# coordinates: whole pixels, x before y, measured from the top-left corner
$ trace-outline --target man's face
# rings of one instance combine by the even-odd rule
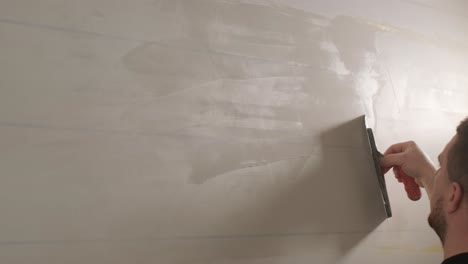
[[[439,162],[440,166],[435,175],[433,186],[431,201],[431,211],[428,220],[429,224],[434,230],[437,234],[443,243],[444,243],[447,230],[447,225],[445,209],[445,205],[447,190],[450,184],[450,181],[448,177],[447,162],[448,153],[452,147],[456,140],[456,135],[451,140],[446,146],[443,151],[438,157]]]

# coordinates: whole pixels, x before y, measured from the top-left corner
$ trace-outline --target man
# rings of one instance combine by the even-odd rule
[[[434,230],[439,237],[442,243],[444,252],[444,260],[442,264],[449,264],[468,263],[468,117],[458,126],[456,135],[452,138],[438,158],[439,160],[440,168],[436,170],[429,159],[414,142],[406,142],[393,145],[385,152],[384,156],[381,160],[381,165],[386,172],[390,167],[394,169],[395,174],[403,173],[412,177],[419,186],[425,188],[429,198],[431,210],[428,219],[429,224]],[[398,178],[402,175],[396,175]]]

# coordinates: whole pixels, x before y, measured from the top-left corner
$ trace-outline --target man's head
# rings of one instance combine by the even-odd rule
[[[463,212],[460,210],[468,205],[468,117],[458,126],[456,134],[446,146],[443,151],[439,156],[440,167],[437,171],[434,179],[433,190],[431,200],[431,212],[428,219],[430,225],[438,235],[443,244],[445,240],[449,226],[457,220]]]

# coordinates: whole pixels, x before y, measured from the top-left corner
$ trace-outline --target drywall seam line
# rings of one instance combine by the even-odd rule
[[[68,244],[91,243],[117,243],[140,242],[163,241],[174,241],[207,240],[223,240],[246,239],[270,239],[292,237],[312,237],[317,236],[340,235],[352,235],[367,234],[372,232],[368,230],[366,231],[355,231],[333,232],[310,232],[288,233],[277,233],[255,234],[222,235],[216,235],[172,236],[160,236],[140,238],[92,239],[62,240],[30,240],[0,241],[0,246],[15,245],[25,245],[56,244]],[[401,230],[373,230],[372,233],[395,233],[420,232],[428,230],[426,229],[403,229]]]
[[[76,29],[64,27],[50,25],[46,24],[34,23],[24,21],[16,20],[5,18],[0,18],[0,23],[4,24],[8,24],[17,25],[35,28],[57,31],[69,33],[73,33],[89,35],[93,36],[98,37],[117,40],[135,42],[149,42],[142,39],[137,39],[119,36],[117,35],[107,34],[96,32]]]

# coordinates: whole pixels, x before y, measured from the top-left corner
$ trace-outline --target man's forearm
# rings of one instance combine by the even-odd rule
[[[424,188],[425,189],[429,199],[433,198],[432,197],[433,184],[436,172],[436,169],[432,166],[430,167],[428,167],[426,171],[423,174],[423,176],[421,180],[421,183]]]

